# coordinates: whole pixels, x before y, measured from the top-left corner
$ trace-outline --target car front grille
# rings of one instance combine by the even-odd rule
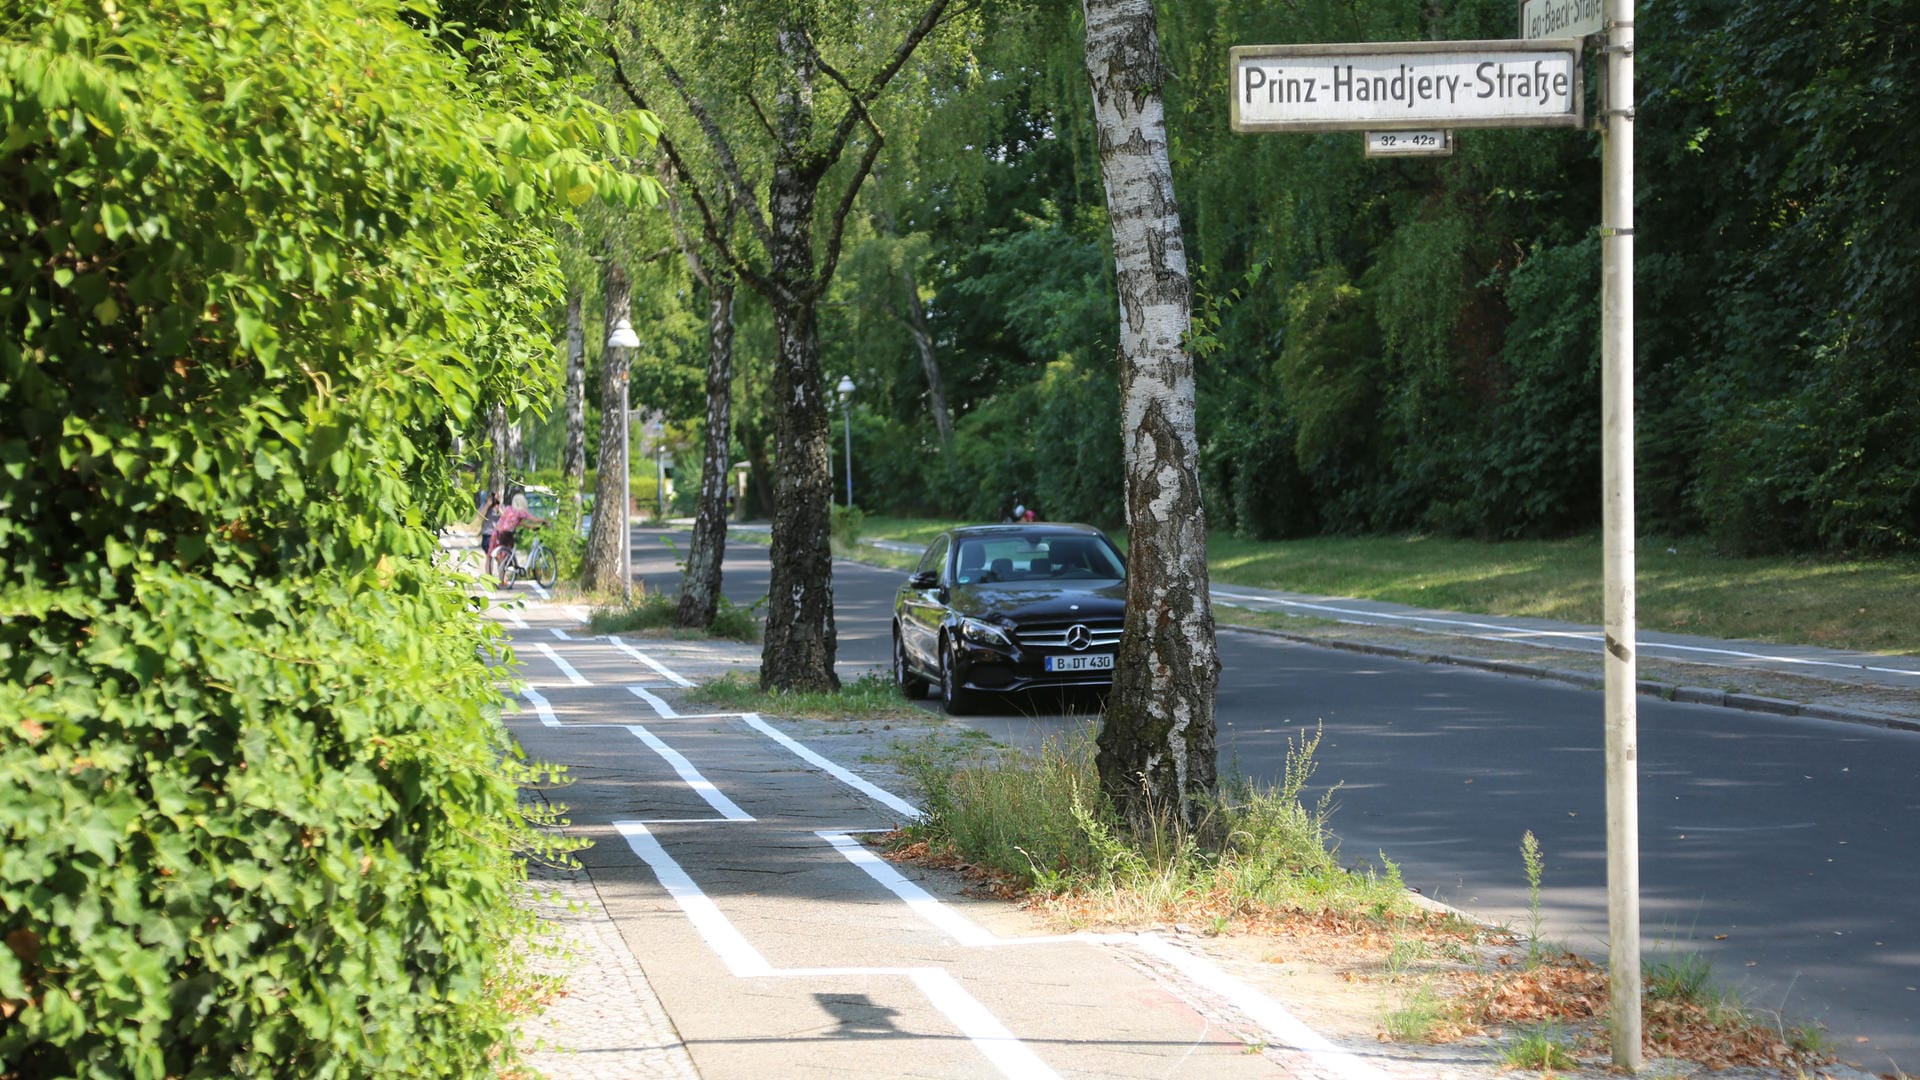
[[[1031,624],[1018,627],[1014,632],[1017,643],[1024,647],[1052,649],[1067,649],[1067,636],[1072,626],[1083,625],[1090,632],[1091,642],[1088,648],[1102,650],[1115,648],[1120,640],[1123,624],[1121,619],[1109,618]]]

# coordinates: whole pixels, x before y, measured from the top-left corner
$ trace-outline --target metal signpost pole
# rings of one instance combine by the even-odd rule
[[[619,465],[621,472],[621,506],[617,509],[620,516],[622,541],[619,562],[623,602],[630,603],[632,578],[631,555],[631,519],[628,511],[631,501],[629,377],[631,351],[639,347],[640,342],[628,319],[624,315],[615,322],[608,336],[606,362],[619,365],[621,451]],[[596,509],[596,513],[605,514],[609,508],[603,506]]]
[[[1641,1067],[1642,1053],[1637,763],[1633,364],[1633,0],[1607,0],[1607,43],[1603,50],[1606,73],[1602,120],[1603,509],[1605,732],[1611,1048],[1615,1065],[1630,1072]]]
[[[630,434],[631,418],[628,395],[628,375],[624,369],[620,379],[621,437],[621,454],[622,496],[619,511],[622,536],[620,560],[623,602],[631,604],[631,566],[631,520],[628,509],[631,504]]]
[[[1633,4],[1631,0],[1520,0],[1521,39],[1232,47],[1229,127],[1240,132],[1364,131],[1369,155],[1440,154],[1450,152],[1453,128],[1585,127],[1581,53],[1586,38],[1604,33],[1602,245],[1603,456],[1605,744],[1612,1049],[1615,1065],[1632,1072],[1642,1064],[1634,582],[1632,203]]]
[[[856,388],[850,377],[843,374],[835,388],[842,407],[845,442],[846,505],[849,510],[853,507],[853,485],[851,447],[850,399]]]

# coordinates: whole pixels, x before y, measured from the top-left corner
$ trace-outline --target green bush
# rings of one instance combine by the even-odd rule
[[[834,505],[831,509],[831,538],[833,543],[842,550],[850,552],[857,548],[863,531],[865,516],[864,512],[857,506]]]
[[[380,0],[187,1],[134,5],[51,0],[0,27],[0,252],[0,416],[0,546],[0,960],[0,1077],[481,1076],[512,1063],[508,1017],[527,978],[519,969],[521,846],[536,844],[515,788],[523,777],[498,722],[497,637],[434,560],[436,525],[471,511],[449,468],[452,439],[490,400],[522,401],[551,351],[542,321],[558,284],[548,227],[513,211],[640,190],[631,179],[598,169],[578,146],[603,144],[600,114],[552,100],[534,123],[470,77],[469,63],[510,65],[503,38],[462,51],[413,27],[421,7]]]

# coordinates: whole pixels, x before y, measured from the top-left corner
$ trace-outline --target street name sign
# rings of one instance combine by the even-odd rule
[[[1602,0],[1521,0],[1520,11],[1521,38],[1528,40],[1578,38],[1602,33],[1605,27],[1604,6]]]
[[[1495,40],[1482,41],[1244,46],[1230,49],[1232,77],[1231,128],[1239,132],[1400,131],[1445,128],[1531,127],[1582,127],[1583,120],[1581,42],[1574,39],[1543,41]]]
[[[1422,156],[1448,156],[1454,153],[1452,131],[1444,129],[1384,132],[1370,131],[1365,133],[1365,156],[1372,157]]]

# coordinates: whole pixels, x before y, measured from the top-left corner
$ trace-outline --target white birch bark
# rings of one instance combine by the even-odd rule
[[[565,391],[566,433],[562,467],[563,477],[577,489],[584,481],[585,459],[585,347],[581,292],[578,287],[569,288],[566,313],[566,336],[567,358]]]
[[[1122,428],[1130,548],[1127,616],[1113,690],[1098,739],[1101,785],[1125,818],[1137,826],[1175,809],[1191,825],[1204,813],[1216,789],[1215,706],[1218,666],[1208,590],[1206,531],[1197,465],[1194,366],[1183,340],[1190,323],[1191,290],[1170,166],[1160,85],[1164,78],[1152,0],[1082,0],[1087,24],[1086,62],[1094,100],[1099,152],[1113,238],[1120,305]]]
[[[627,583],[623,579],[625,564],[623,545],[628,543],[629,508],[626,501],[625,480],[628,468],[624,438],[623,389],[628,375],[629,349],[609,347],[604,351],[601,390],[601,419],[593,519],[582,560],[581,587],[589,593],[623,593]],[[613,325],[630,315],[631,285],[618,261],[609,260],[605,272],[606,311],[604,332],[610,334]]]

